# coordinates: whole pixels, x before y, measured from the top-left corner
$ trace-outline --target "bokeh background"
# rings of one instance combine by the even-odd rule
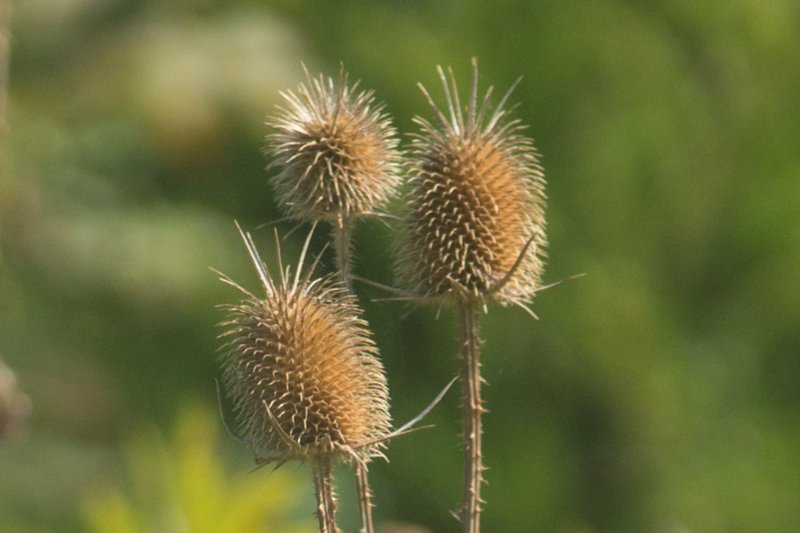
[[[312,71],[336,75],[340,63],[384,102],[407,143],[413,116],[429,111],[415,84],[423,81],[440,98],[434,65],[452,65],[460,82],[468,80],[470,56],[478,56],[483,90],[491,83],[499,93],[523,75],[512,99],[542,154],[548,182],[549,282],[586,272],[586,276],[540,294],[534,304],[538,322],[517,309],[492,308],[484,321],[487,472],[485,530],[493,532],[792,532],[800,525],[800,3],[792,0],[519,1],[103,0],[3,0],[4,24],[10,23],[6,109],[0,158],[0,354],[33,407],[26,429],[0,440],[0,529],[4,532],[314,531],[313,497],[307,465],[252,472],[252,457],[226,434],[217,414],[217,306],[238,298],[208,269],[213,266],[255,290],[257,284],[232,220],[251,228],[280,217],[265,171],[264,123],[283,91],[302,81],[301,61]],[[456,531],[461,479],[457,393],[449,395],[429,419],[437,426],[391,443],[389,463],[372,466],[377,522],[416,524],[435,532]],[[361,285],[357,290],[388,370],[395,420],[403,423],[427,403],[456,371],[452,313],[371,300],[386,295]],[[358,274],[391,284],[391,228],[366,220],[357,229]],[[342,526],[356,531],[351,476],[339,474]],[[271,229],[254,231],[268,262],[274,260]],[[284,242],[286,257],[296,257],[304,228]]]

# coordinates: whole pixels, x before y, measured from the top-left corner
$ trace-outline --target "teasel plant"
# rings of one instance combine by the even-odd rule
[[[259,255],[251,236],[239,229],[264,291],[264,297],[258,297],[221,273],[220,279],[244,295],[240,304],[225,306],[229,317],[221,324],[226,342],[222,350],[223,384],[234,405],[240,439],[255,452],[258,464],[281,463],[295,459],[312,462],[317,502],[317,514],[321,533],[338,533],[335,521],[336,500],[331,469],[337,461],[363,463],[375,457],[383,457],[382,449],[391,432],[387,381],[374,342],[353,296],[334,275],[312,277],[319,257],[305,272],[303,267],[312,232],[305,241],[295,274],[283,266],[279,251],[279,283],[275,280]]]
[[[221,349],[224,388],[233,402],[236,415],[236,429],[228,427],[230,434],[254,451],[258,466],[274,463],[278,466],[290,460],[309,461],[313,466],[320,533],[336,533],[335,513],[336,507],[332,468],[337,461],[353,464],[366,474],[368,462],[375,458],[387,459],[383,451],[390,440],[427,426],[415,427],[442,399],[456,379],[451,381],[417,416],[399,428],[392,429],[387,381],[377,348],[352,292],[347,289],[337,274],[314,277],[322,251],[306,271],[304,265],[314,229],[313,225],[304,243],[295,273],[282,263],[279,236],[275,233],[279,271],[277,283],[260,256],[251,236],[236,224],[264,290],[264,297],[258,297],[222,273],[215,271],[223,282],[236,289],[244,298],[239,304],[222,306],[229,316],[220,324],[225,342]],[[363,529],[370,527],[364,520],[363,513],[370,503],[362,492],[359,496]]]
[[[473,57],[470,90],[463,108],[452,70],[437,69],[444,94],[445,108],[441,110],[423,84],[418,85],[433,113],[433,121],[418,116],[414,120],[421,130],[412,137],[410,183],[397,249],[397,279],[402,288],[401,299],[454,305],[458,314],[460,374],[462,390],[464,457],[464,489],[460,516],[464,533],[479,533],[482,507],[481,488],[483,481],[482,414],[486,412],[481,395],[481,375],[479,321],[492,301],[504,306],[516,305],[535,317],[528,304],[540,289],[546,249],[544,172],[532,140],[523,134],[525,128],[519,120],[511,118],[506,104],[517,82],[506,92],[495,108],[491,108],[492,86],[479,98],[477,61]]]
[[[0,359],[0,444],[8,439],[25,434],[30,416],[31,404],[29,397],[20,389],[14,372]]]
[[[272,179],[280,205],[290,218],[302,221],[327,221],[333,225],[332,239],[336,255],[337,269],[345,286],[351,291],[352,247],[352,234],[355,222],[362,217],[387,215],[381,211],[394,194],[399,182],[400,158],[396,133],[381,104],[376,103],[372,91],[358,91],[358,83],[348,84],[348,77],[341,66],[338,81],[322,75],[313,79],[304,65],[306,84],[300,84],[296,90],[282,93],[285,103],[279,114],[268,122],[273,131],[268,136],[267,155],[273,159],[268,167],[281,169]],[[372,494],[365,464],[360,463],[355,467],[363,533],[374,531],[372,515]]]
[[[368,216],[387,216],[383,210],[398,188],[401,164],[396,131],[382,104],[376,102],[373,92],[360,90],[357,82],[350,84],[342,65],[338,80],[321,75],[313,79],[304,65],[307,83],[298,85],[295,91],[281,92],[285,103],[267,123],[271,130],[267,137],[266,155],[271,159],[267,169],[278,169],[272,180],[279,204],[289,218],[302,221],[325,221],[333,224],[333,238],[338,268],[347,287],[351,289],[350,272],[352,265],[352,235],[354,223],[360,218]]]

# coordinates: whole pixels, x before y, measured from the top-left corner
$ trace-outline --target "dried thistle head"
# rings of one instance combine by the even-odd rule
[[[273,179],[279,202],[288,215],[303,219],[337,221],[375,212],[385,205],[397,188],[399,168],[396,133],[381,105],[376,103],[372,91],[357,91],[358,82],[349,86],[346,74],[341,70],[338,82],[321,75],[313,80],[306,70],[307,83],[299,85],[296,90],[282,93],[286,106],[280,109],[279,115],[268,122],[274,131],[268,137],[267,154],[272,157],[271,165],[281,170]]]
[[[305,274],[301,273],[308,240],[293,281],[288,268],[280,273],[281,283],[275,284],[248,234],[245,240],[266,292],[263,298],[258,298],[226,277],[221,279],[244,293],[244,299],[237,305],[227,306],[228,318],[222,325],[227,342],[222,355],[223,379],[227,392],[233,400],[242,437],[261,460],[313,459],[324,457],[366,461],[371,457],[381,455],[382,439],[390,430],[387,381],[374,342],[353,296],[332,276],[311,279],[313,267]]]
[[[420,297],[435,298],[455,297],[482,300],[491,298],[504,305],[511,303],[522,305],[534,295],[540,282],[546,243],[544,212],[545,202],[543,169],[531,140],[521,134],[524,128],[517,119],[509,120],[505,105],[513,86],[490,115],[489,108],[491,86],[479,103],[477,62],[473,58],[471,87],[466,109],[462,110],[457,87],[451,70],[449,83],[442,69],[438,68],[446,99],[447,115],[438,108],[424,86],[419,86],[432,108],[436,120],[432,123],[421,117],[414,118],[422,130],[413,138],[411,187],[398,252],[398,272],[401,283]]]
[[[0,359],[0,441],[19,433],[25,428],[30,413],[31,407],[29,398],[18,388],[15,374]]]

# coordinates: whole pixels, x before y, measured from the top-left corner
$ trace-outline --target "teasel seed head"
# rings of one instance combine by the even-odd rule
[[[5,365],[2,359],[0,359],[0,442],[7,438],[22,433],[27,424],[31,409],[31,404],[28,396],[19,389],[15,375],[9,367]]]
[[[412,140],[411,191],[407,200],[402,236],[399,241],[397,267],[400,283],[420,297],[439,299],[455,298],[523,305],[532,298],[540,284],[546,248],[544,175],[537,152],[531,140],[522,134],[524,127],[517,119],[509,119],[505,105],[513,87],[506,94],[493,112],[489,111],[492,88],[478,101],[478,64],[473,57],[471,87],[466,109],[462,110],[457,86],[451,70],[448,80],[442,69],[438,69],[446,100],[447,110],[441,112],[423,85],[419,86],[432,108],[435,118],[433,123],[421,117],[414,118],[421,129]]]
[[[295,91],[281,93],[285,102],[278,115],[267,122],[274,131],[268,135],[267,155],[273,159],[268,168],[275,166],[281,170],[272,180],[280,205],[290,216],[305,220],[338,221],[373,213],[383,208],[396,190],[399,180],[399,157],[396,131],[371,91],[359,91],[357,82],[350,85],[342,68],[338,81],[321,76],[313,80],[306,69],[307,84],[300,84]]]
[[[323,457],[363,461],[382,455],[383,437],[389,433],[391,425],[386,377],[374,343],[354,297],[332,276],[311,279],[315,264],[303,275],[302,264],[308,245],[308,238],[297,271],[292,281],[289,270],[281,268],[280,283],[276,284],[260,259],[251,238],[242,234],[266,292],[264,297],[257,297],[224,276],[222,280],[244,293],[244,299],[237,305],[227,306],[228,318],[222,325],[227,342],[222,351],[223,383],[234,403],[242,439],[254,450],[258,458],[266,462],[292,459],[317,460]]]

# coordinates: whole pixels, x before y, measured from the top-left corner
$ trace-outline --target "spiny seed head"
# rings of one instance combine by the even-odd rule
[[[290,215],[301,219],[334,221],[373,213],[385,206],[397,187],[399,168],[396,133],[381,105],[376,103],[372,91],[357,91],[358,82],[349,86],[343,70],[338,81],[321,76],[313,80],[306,71],[307,83],[299,85],[296,90],[282,93],[286,106],[280,109],[279,115],[268,122],[274,131],[268,137],[267,153],[280,171],[272,180],[281,205]]]
[[[477,63],[474,58],[471,89],[466,109],[462,110],[456,84],[451,70],[449,83],[442,69],[438,68],[446,99],[448,117],[437,107],[424,87],[419,85],[435,114],[434,124],[419,116],[414,119],[421,129],[411,142],[413,163],[411,185],[398,252],[398,271],[400,282],[419,296],[434,298],[456,297],[483,300],[491,298],[505,305],[511,303],[521,304],[532,297],[540,283],[546,242],[544,212],[545,202],[543,169],[531,140],[522,135],[523,127],[518,120],[508,120],[504,106],[511,90],[505,95],[493,113],[489,114],[490,87],[480,103],[477,92]]]
[[[30,401],[27,396],[19,390],[15,374],[0,360],[0,441],[15,434],[22,432],[26,425],[30,412]]]
[[[240,290],[246,297],[237,305],[227,306],[228,318],[222,325],[227,342],[222,355],[224,385],[235,406],[240,434],[261,460],[312,459],[322,457],[366,460],[380,454],[381,440],[390,430],[387,381],[374,342],[353,296],[332,276],[310,279],[310,272],[301,277],[302,259],[293,283],[285,282],[291,277],[288,269],[281,273],[282,282],[276,286],[247,236],[246,240],[266,291],[265,298],[258,298],[228,279],[222,279]]]

